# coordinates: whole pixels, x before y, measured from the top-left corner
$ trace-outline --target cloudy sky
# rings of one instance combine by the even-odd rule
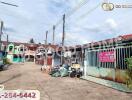
[[[20,7],[14,7],[0,3],[0,20],[4,20],[4,28],[5,26],[4,33],[7,33],[2,36],[2,40],[6,39],[6,34],[10,35],[9,36],[9,40],[11,41],[22,42],[27,42],[31,39],[29,38],[34,38],[35,42],[37,43],[39,42],[44,43],[45,37],[45,33],[48,29],[49,31],[48,38],[48,42],[52,42],[52,26],[58,22],[60,20],[61,20],[64,13],[66,14],[66,37],[65,44],[70,45],[81,44],[102,40],[109,38],[115,37],[120,35],[132,33],[132,27],[131,23],[132,15],[132,8],[120,8],[122,9],[116,8],[112,11],[104,11],[101,6],[104,1],[110,1],[111,3],[118,4],[132,4],[132,0],[0,0],[8,3],[12,3],[17,5]],[[58,45],[59,44],[61,43],[62,33],[62,21],[59,22],[61,23],[57,26],[55,34],[55,41]]]

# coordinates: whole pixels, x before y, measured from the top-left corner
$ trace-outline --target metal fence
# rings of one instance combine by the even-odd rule
[[[127,66],[125,60],[127,58],[131,57],[132,55],[132,45],[130,46],[122,46],[110,48],[102,49],[92,50],[88,50],[87,53],[86,57],[87,61],[89,67],[96,67],[111,68],[122,69],[122,70],[127,68]],[[101,62],[100,63],[98,54],[101,52],[111,52],[109,51],[114,51],[115,53],[114,55],[116,60],[113,62]]]
[[[131,57],[132,55],[132,46],[127,46],[123,47],[117,47],[116,50],[116,67],[119,69],[127,69],[127,65],[126,64],[125,59]]]

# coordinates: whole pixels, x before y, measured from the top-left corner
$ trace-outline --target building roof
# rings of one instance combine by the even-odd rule
[[[64,46],[65,50],[73,49],[77,48],[75,49],[79,48],[83,48],[81,47],[85,48],[89,47],[102,45],[106,44],[107,45],[108,44],[117,43],[121,41],[127,41],[132,40],[132,34],[129,34],[125,35],[121,35],[115,38],[108,39],[96,42],[93,42],[82,45],[68,46],[70,47],[66,46],[65,47]],[[10,42],[8,43],[12,43],[16,45],[21,45],[22,44],[28,47],[32,47],[37,48],[42,47],[46,48],[50,47],[57,51],[61,51],[63,48],[61,46],[49,44],[50,45],[40,44],[36,44],[28,43],[14,42]],[[6,45],[7,45],[7,42],[6,41],[2,41],[3,44]]]
[[[126,41],[127,40],[132,40],[132,34],[129,34],[125,35],[119,36],[121,39]]]
[[[55,49],[59,46],[58,45],[54,45],[50,44],[49,45],[41,44],[37,44],[29,43],[15,42],[9,42],[8,44],[12,43],[16,46],[23,45],[30,48],[30,47],[33,48],[31,47],[35,48],[39,48],[40,46],[46,48],[50,47],[54,49]],[[3,41],[1,42],[5,45],[7,45],[7,41]]]
[[[121,42],[126,41],[132,40],[132,34],[128,34],[126,35],[122,35],[115,38],[103,40],[101,41],[88,43],[83,45],[84,49],[85,48],[93,46],[97,46],[107,44],[117,43],[121,41]]]

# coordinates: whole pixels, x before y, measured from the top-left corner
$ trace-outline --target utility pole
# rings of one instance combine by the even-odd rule
[[[0,51],[2,48],[1,47],[2,45],[1,36],[3,32],[3,28],[4,22],[2,20],[0,23]]]
[[[46,31],[45,44],[46,49],[44,50],[46,50],[45,53],[44,66],[48,67],[47,66],[47,43],[48,31]]]
[[[7,35],[7,39],[6,50],[4,51],[6,51],[8,47],[9,40],[8,33]]]
[[[55,43],[55,24],[53,27],[53,46]]]
[[[8,47],[9,38],[7,33],[7,45]]]
[[[63,16],[63,29],[62,42],[62,46],[64,46],[65,38],[65,13]]]
[[[65,39],[65,13],[63,16],[63,29],[62,40],[62,44],[61,57],[61,63],[63,66],[64,60],[63,54],[63,50]]]
[[[45,39],[46,37],[45,41],[45,45],[47,45],[47,41],[48,31],[46,31],[46,35]]]

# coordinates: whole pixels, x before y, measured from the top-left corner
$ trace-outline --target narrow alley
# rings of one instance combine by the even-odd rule
[[[8,70],[2,71],[0,74],[0,83],[4,85],[6,90],[23,89],[35,90],[39,90],[40,91],[41,99],[39,100],[131,100],[132,96],[132,94],[127,94],[110,88],[87,81],[76,78],[62,77],[64,78],[56,78],[52,77],[45,73],[41,71],[40,70],[40,66],[33,64],[35,63],[27,62],[29,63],[14,64],[9,67]]]

